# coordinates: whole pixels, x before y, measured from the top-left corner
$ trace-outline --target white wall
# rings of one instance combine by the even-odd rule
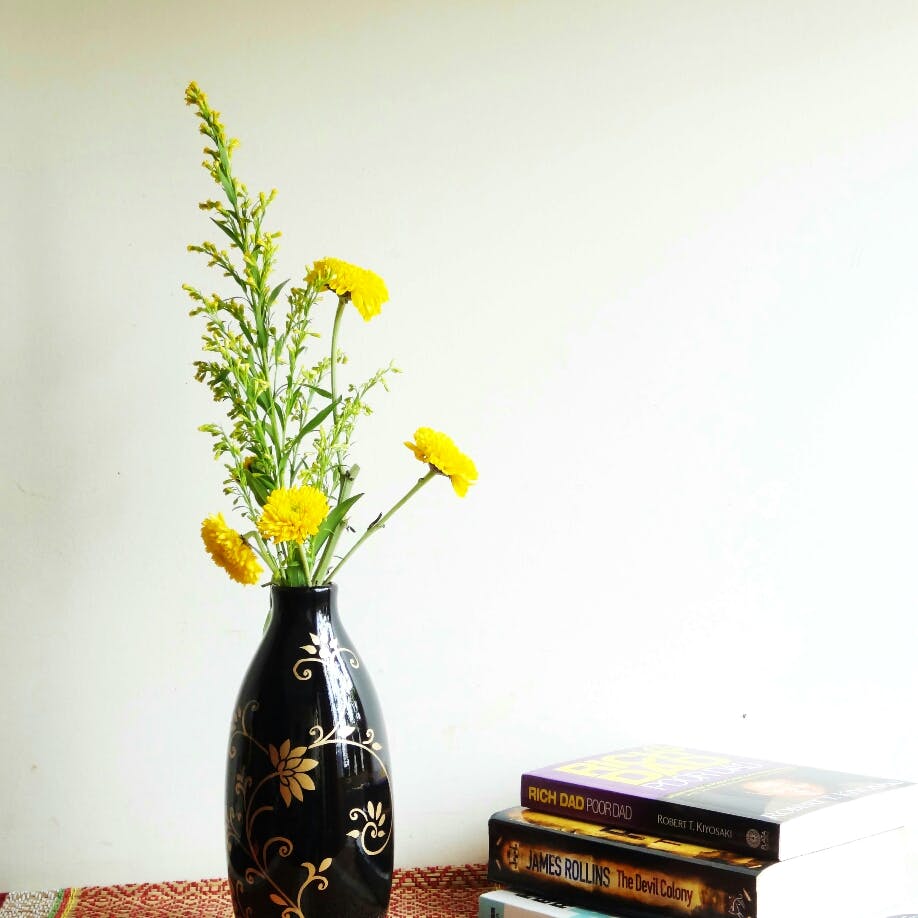
[[[192,375],[200,327],[188,317],[180,283],[207,277],[185,245],[212,235],[195,202],[211,195],[183,86],[196,78],[241,141],[237,172],[253,188],[280,188],[271,220],[284,231],[280,276],[299,277],[304,264],[327,253],[370,266],[385,277],[393,299],[369,326],[349,314],[342,343],[362,371],[394,358],[406,369],[360,435],[366,522],[414,481],[419,468],[401,444],[420,423],[447,429],[478,462],[482,482],[463,503],[447,487],[430,488],[350,564],[340,584],[344,620],[370,666],[385,707],[394,757],[400,865],[482,861],[488,813],[514,802],[521,769],[630,742],[671,741],[918,779],[918,738],[914,727],[918,526],[918,267],[918,7],[911,3],[265,2],[0,2],[0,263],[2,267],[0,534],[0,889],[221,875],[223,758],[231,701],[262,631],[266,594],[231,584],[201,550],[198,521],[226,506],[201,424],[213,406]]]

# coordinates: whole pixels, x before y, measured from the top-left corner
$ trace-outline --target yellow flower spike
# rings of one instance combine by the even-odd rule
[[[205,94],[200,89],[196,82],[192,81],[188,85],[185,91],[185,99],[186,105],[195,105],[201,102],[206,102],[207,98]]]
[[[440,473],[450,478],[455,493],[463,498],[467,493],[469,486],[477,480],[478,474],[475,464],[469,457],[461,452],[449,436],[428,427],[423,427],[416,430],[413,443],[406,441],[405,445],[412,451],[417,459],[427,464]]]
[[[201,535],[206,549],[216,564],[225,570],[232,579],[243,584],[256,584],[263,570],[254,552],[238,533],[227,525],[222,515],[219,513],[204,520],[201,525]]]
[[[331,290],[339,296],[351,300],[366,322],[380,313],[382,304],[388,300],[388,291],[382,279],[373,272],[341,260],[333,258],[324,258],[316,261],[306,276],[306,282],[311,284],[319,283],[322,288]]]
[[[328,514],[330,509],[326,496],[319,490],[308,485],[294,488],[278,488],[270,493],[264,505],[262,515],[258,522],[258,529],[264,537],[272,539],[275,543],[291,541],[302,543],[317,532],[322,522]]]

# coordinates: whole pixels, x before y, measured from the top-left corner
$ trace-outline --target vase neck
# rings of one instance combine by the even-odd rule
[[[316,587],[294,587],[271,585],[271,603],[272,623],[273,627],[285,627],[291,625],[313,626],[317,621],[324,620],[334,622],[337,617],[337,586],[333,584]]]

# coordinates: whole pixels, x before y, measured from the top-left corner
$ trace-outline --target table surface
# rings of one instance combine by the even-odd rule
[[[234,918],[227,883],[224,879],[207,880],[72,888],[34,892],[0,893],[0,918]],[[494,884],[487,881],[485,864],[413,868],[396,870],[393,879],[392,896],[387,918],[477,918],[478,896],[486,889],[494,888]]]

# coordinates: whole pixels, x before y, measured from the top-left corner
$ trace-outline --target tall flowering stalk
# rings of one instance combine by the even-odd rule
[[[339,551],[340,540],[349,527],[349,512],[364,495],[352,492],[359,470],[348,458],[357,419],[372,412],[366,398],[377,385],[387,389],[388,377],[399,370],[391,363],[362,383],[341,387],[338,370],[347,360],[337,343],[346,306],[352,303],[366,322],[379,314],[389,295],[383,280],[369,270],[332,258],[320,259],[307,266],[301,287],[273,279],[279,233],[267,230],[264,217],[277,191],[253,196],[232,172],[232,155],[239,142],[227,136],[219,114],[194,82],[186,88],[185,102],[194,109],[206,140],[204,167],[221,191],[218,197],[199,204],[230,243],[226,250],[209,241],[188,246],[231,282],[231,292],[206,294],[189,285],[183,286],[193,301],[191,315],[204,317],[203,348],[206,358],[196,362],[196,376],[226,409],[228,425],[206,424],[199,428],[212,437],[215,458],[222,461],[228,474],[223,487],[235,511],[250,524],[239,533],[218,512],[201,523],[202,540],[214,561],[239,583],[256,584],[267,566],[273,583],[295,586],[327,584],[366,539],[380,529],[403,504],[436,476],[448,476],[460,497],[477,478],[476,466],[443,434],[421,427],[409,447],[429,471],[387,512],[379,514],[347,550]],[[326,292],[338,297],[331,323],[330,347],[316,359],[309,348],[320,336],[313,326],[313,310],[321,312],[320,300]]]

